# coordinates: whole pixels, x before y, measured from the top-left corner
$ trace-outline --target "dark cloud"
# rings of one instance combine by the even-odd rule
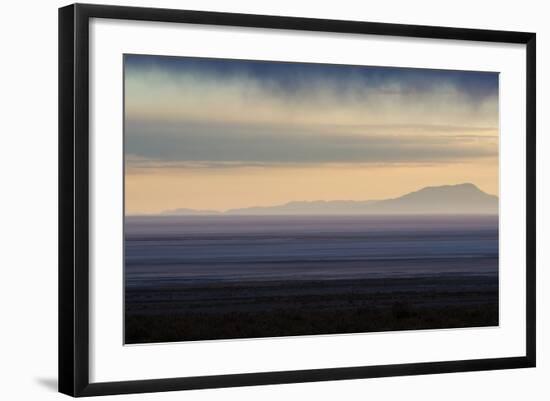
[[[498,96],[499,74],[492,72],[448,70],[327,64],[279,62],[251,60],[237,60],[206,58],[154,56],[144,55],[125,55],[125,71],[136,73],[153,70],[179,74],[200,74],[208,77],[212,80],[225,80],[237,77],[246,77],[259,83],[273,93],[289,97],[300,96],[310,88],[314,90],[320,82],[341,91],[349,91],[350,86],[386,90],[388,94],[397,94],[401,95],[412,94],[416,96],[423,92],[428,92],[443,85],[452,87],[469,97],[472,102],[482,101],[488,97]],[[399,83],[399,89],[386,87],[395,83]]]
[[[377,134],[376,127],[372,127],[362,134],[335,133],[328,131],[321,133],[312,128],[295,126],[275,125],[252,126],[248,125],[181,122],[177,123],[133,121],[127,121],[125,129],[125,153],[140,158],[168,162],[189,162],[232,166],[246,164],[266,165],[281,164],[356,163],[437,163],[494,156],[498,154],[497,138],[477,135],[469,135],[467,131],[456,135],[448,134],[442,135],[431,132],[420,134],[401,135],[388,133],[388,127],[384,127],[384,134]],[[446,132],[445,127],[440,127],[442,132]],[[400,125],[400,131],[407,128]],[[415,127],[410,127],[413,133]]]

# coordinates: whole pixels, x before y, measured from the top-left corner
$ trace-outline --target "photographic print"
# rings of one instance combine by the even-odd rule
[[[499,326],[499,73],[468,71],[124,54],[124,335],[126,344],[206,340]]]

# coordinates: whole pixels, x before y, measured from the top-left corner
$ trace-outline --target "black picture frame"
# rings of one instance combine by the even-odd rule
[[[59,391],[72,396],[87,396],[273,384],[395,376],[534,367],[536,362],[535,224],[536,220],[535,188],[536,72],[536,37],[534,33],[424,26],[273,16],[97,5],[73,4],[59,9]],[[526,352],[525,356],[515,357],[388,365],[254,373],[95,383],[89,382],[89,192],[89,80],[88,76],[89,46],[89,22],[91,18],[152,21],[260,28],[344,33],[524,44],[526,48],[526,202]]]

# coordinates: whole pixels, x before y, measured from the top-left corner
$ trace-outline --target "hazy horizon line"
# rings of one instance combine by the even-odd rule
[[[360,200],[344,199],[293,200],[269,205],[254,205],[235,207],[224,209],[207,209],[187,207],[179,207],[148,213],[149,212],[125,214],[125,217],[167,216],[212,216],[229,215],[234,216],[239,214],[231,214],[239,211],[254,209],[267,209],[287,206],[295,204],[298,205],[307,205],[333,203],[364,204],[370,204],[374,205],[381,202],[397,200],[412,194],[431,189],[438,189],[452,187],[466,187],[473,188],[479,193],[499,199],[498,195],[493,194],[483,191],[476,185],[466,181],[466,183],[441,185],[427,186],[391,198],[377,199],[364,199]],[[429,213],[393,212],[385,213],[388,215],[448,215],[454,214],[467,215],[494,215],[499,213],[473,212],[462,212],[433,212]],[[332,215],[344,216],[371,215],[384,215],[384,213],[361,213],[350,211],[349,213],[343,212],[333,212]],[[326,212],[317,214],[313,213],[287,213],[286,214],[289,215],[326,216],[331,214]],[[280,212],[278,213],[272,213],[244,214],[251,216],[282,215]],[[186,212],[190,214],[183,214]]]

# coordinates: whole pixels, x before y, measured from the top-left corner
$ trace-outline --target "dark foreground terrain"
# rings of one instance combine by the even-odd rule
[[[127,343],[139,343],[365,332],[487,326],[498,325],[498,216],[413,216],[175,216],[126,218],[125,225],[125,334]]]
[[[126,344],[139,343],[303,335],[447,328],[493,326],[498,325],[498,277],[491,275],[443,275],[439,277],[389,278],[326,280],[302,280],[235,283],[237,282],[168,285],[152,288],[126,288],[125,340]]]

